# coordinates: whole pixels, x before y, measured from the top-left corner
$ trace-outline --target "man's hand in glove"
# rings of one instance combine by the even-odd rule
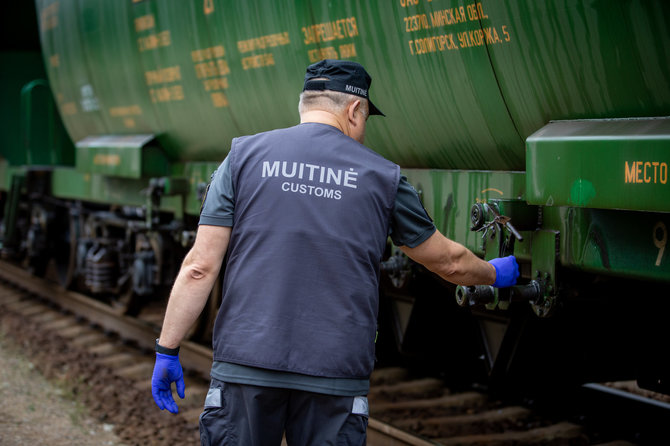
[[[520,276],[518,265],[515,257],[513,255],[500,258],[495,258],[489,261],[495,268],[496,272],[496,279],[492,286],[498,288],[509,287],[515,285],[518,277]]]
[[[172,413],[178,413],[178,407],[173,398],[171,384],[175,382],[178,395],[183,399],[185,396],[185,386],[182,369],[178,355],[172,355],[156,353],[156,360],[152,378],[152,394],[155,402],[161,410],[166,409]]]

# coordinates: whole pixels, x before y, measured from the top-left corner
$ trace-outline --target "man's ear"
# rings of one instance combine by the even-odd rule
[[[358,99],[352,102],[351,102],[347,108],[347,117],[350,122],[355,122],[355,116],[356,112],[360,110],[361,104],[361,100]]]

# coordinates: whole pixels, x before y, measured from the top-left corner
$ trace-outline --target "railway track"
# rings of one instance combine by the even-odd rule
[[[153,366],[153,340],[160,329],[153,323],[117,314],[113,308],[84,296],[64,290],[47,281],[36,278],[12,264],[0,262],[0,306],[4,328],[20,342],[48,376],[67,380],[96,416],[115,425],[118,435],[130,444],[198,444],[197,420],[207,391],[212,350],[186,341],[181,348],[182,363],[188,367],[186,399],[179,402],[180,412],[177,416],[156,410],[150,396],[150,377]],[[531,445],[582,445],[605,444],[606,435],[593,436],[581,425],[566,421],[544,418],[527,407],[502,403],[480,392],[451,392],[441,380],[433,378],[414,378],[402,367],[375,370],[371,381],[368,444],[372,446]],[[614,442],[618,446],[632,443]]]

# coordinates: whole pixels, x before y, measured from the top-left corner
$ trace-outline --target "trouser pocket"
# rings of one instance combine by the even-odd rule
[[[229,415],[226,400],[225,384],[213,378],[206,398],[203,411],[200,416],[199,423],[201,446],[208,446],[237,445],[236,436],[229,419]]]

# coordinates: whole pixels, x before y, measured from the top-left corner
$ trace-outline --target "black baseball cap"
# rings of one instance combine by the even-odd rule
[[[328,90],[341,92],[355,95],[367,99],[369,104],[369,115],[378,115],[385,116],[372,102],[369,97],[369,90],[371,83],[371,78],[362,65],[352,61],[327,59],[324,59],[307,67],[303,91],[310,90]],[[311,79],[324,78],[328,80],[311,80]]]

